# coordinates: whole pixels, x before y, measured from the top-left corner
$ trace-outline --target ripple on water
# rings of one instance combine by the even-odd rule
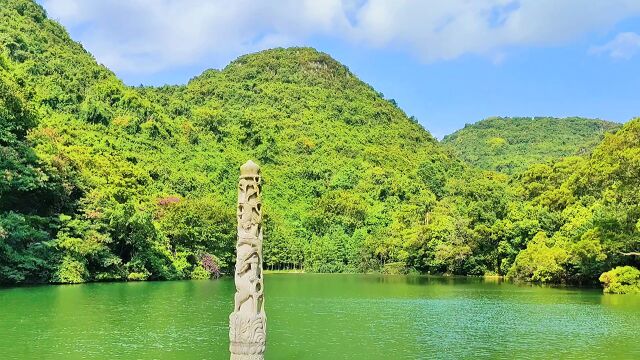
[[[640,348],[636,336],[640,331],[640,297],[610,297],[591,290],[539,288],[469,279],[348,275],[269,275],[266,280],[268,323],[268,359],[367,359],[488,359],[505,358],[562,359],[607,358],[611,359],[640,358]],[[9,289],[0,290],[0,353],[3,359],[43,358],[48,359],[223,359],[227,357],[228,337],[228,316],[232,307],[233,282],[229,278],[218,281],[199,281],[107,284]]]

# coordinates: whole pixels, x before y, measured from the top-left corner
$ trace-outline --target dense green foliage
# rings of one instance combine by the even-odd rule
[[[109,71],[96,63],[80,45],[70,40],[64,29],[54,22],[47,20],[42,8],[31,1],[1,1],[0,6],[0,114],[3,157],[0,170],[3,175],[0,196],[0,282],[77,282],[112,279],[179,278],[202,274],[201,260],[225,243],[230,243],[232,223],[225,221],[204,225],[198,242],[217,237],[208,247],[194,246],[187,253],[169,247],[161,226],[171,227],[174,234],[182,228],[158,221],[162,212],[182,212],[185,206],[192,206],[191,221],[199,221],[198,216],[216,220],[228,213],[217,211],[221,206],[218,202],[204,214],[194,211],[212,200],[214,195],[193,202],[187,201],[166,211],[161,202],[142,192],[151,181],[149,170],[136,165],[135,154],[153,147],[154,138],[136,136],[136,132],[153,131],[153,120],[161,121],[164,116],[134,90],[126,87]],[[129,131],[112,132],[106,127],[112,119],[131,119]],[[194,234],[177,234],[181,242]]]
[[[539,223],[545,226],[535,230],[540,232],[518,257],[511,272],[514,276],[544,281],[572,280],[585,281],[596,278],[597,274],[617,265],[638,265],[637,257],[622,254],[640,248],[640,150],[640,117],[627,123],[616,134],[607,134],[603,142],[596,147],[590,156],[566,158],[551,165],[535,165],[512,180],[520,185],[515,189],[528,208],[535,209]],[[546,252],[545,262],[527,253]]]
[[[511,174],[524,170],[531,165],[554,161],[566,156],[588,154],[592,149],[603,137],[605,133],[617,129],[620,124],[599,120],[576,118],[562,118],[536,117],[534,118],[491,118],[466,126],[443,139],[443,143],[449,146],[464,160],[483,169],[503,172]]]
[[[619,254],[640,248],[639,170],[640,166],[640,120],[633,120],[586,154],[547,163],[564,150],[547,159],[516,157],[508,161],[529,164],[545,160],[511,175],[479,169],[465,164],[412,119],[326,54],[307,48],[275,49],[241,57],[222,70],[209,70],[182,86],[129,88],[98,63],[57,24],[47,19],[42,8],[28,0],[0,0],[0,263],[0,283],[48,282],[73,283],[89,281],[206,278],[229,270],[234,256],[237,167],[249,158],[257,160],[263,168],[266,231],[264,248],[266,268],[325,272],[378,271],[388,273],[500,274],[540,282],[596,282],[601,272],[620,265],[638,265],[635,258]],[[612,124],[598,123],[597,130],[580,130],[592,136],[582,144],[587,148]]]
[[[25,102],[34,109],[38,125],[28,133],[28,148],[60,189],[40,205],[59,204],[43,222],[51,227],[41,231],[38,243],[52,255],[46,262],[50,269],[41,275],[51,282],[75,282],[117,279],[171,279],[203,276],[202,258],[212,255],[224,270],[232,262],[235,222],[234,207],[238,165],[250,157],[260,161],[264,171],[267,232],[265,250],[268,268],[302,267],[315,271],[361,271],[380,268],[394,255],[383,244],[407,212],[421,219],[435,201],[447,173],[462,168],[425,130],[330,57],[311,49],[278,49],[240,58],[221,71],[209,70],[186,85],[160,88],[129,88],[97,63],[56,24],[46,18],[42,9],[30,1],[4,1],[0,9],[4,73],[16,78],[25,92]],[[26,217],[42,213],[42,209],[24,209],[11,205],[4,208],[6,215]],[[6,240],[9,250],[20,249],[37,238]],[[41,281],[43,277],[28,276],[10,281]],[[16,236],[3,225],[7,237]],[[8,253],[13,262],[23,261]]]
[[[634,267],[628,266],[621,267],[617,267],[609,271],[604,273],[599,277],[604,286],[604,292],[617,294],[640,293],[640,270]]]
[[[14,81],[4,69],[0,67],[0,282],[19,282],[27,280],[48,281],[47,274],[51,269],[51,253],[48,243],[51,228],[55,223],[55,219],[47,217],[53,213],[61,210],[59,187],[45,165],[40,161],[29,145],[26,139],[27,132],[36,124],[36,116],[23,97]]]

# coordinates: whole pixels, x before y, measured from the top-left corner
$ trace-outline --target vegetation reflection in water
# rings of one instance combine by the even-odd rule
[[[266,277],[267,312],[269,325],[267,359],[363,359],[484,358],[640,358],[640,345],[635,337],[640,329],[640,295],[604,295],[597,289],[551,288],[513,284],[495,279],[360,275],[271,274]],[[0,334],[0,351],[5,359],[41,358],[46,359],[96,359],[113,358],[134,359],[223,359],[227,357],[228,315],[232,308],[233,281],[229,277],[216,281],[194,281],[94,284],[0,289]]]

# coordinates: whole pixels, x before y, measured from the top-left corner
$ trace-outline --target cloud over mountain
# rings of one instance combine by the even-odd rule
[[[640,2],[636,0],[591,1],[587,7],[582,0],[476,0],[425,1],[413,0],[277,0],[273,1],[171,0],[108,0],[102,1],[64,0],[41,0],[52,19],[57,19],[78,35],[78,39],[103,63],[116,71],[143,72],[151,73],[172,67],[194,64],[205,60],[212,65],[221,65],[239,54],[277,46],[301,45],[316,37],[328,37],[367,47],[391,48],[411,53],[427,62],[453,59],[466,54],[476,54],[499,60],[511,47],[528,46],[545,46],[561,44],[588,32],[607,28],[626,18],[640,15]]]

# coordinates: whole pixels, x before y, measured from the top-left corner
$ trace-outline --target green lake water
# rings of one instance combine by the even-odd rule
[[[640,359],[640,295],[602,295],[600,290],[555,288],[516,285],[491,279],[360,275],[270,274],[265,279],[268,330],[267,359],[386,359],[494,359],[498,358],[557,359]],[[0,289],[0,359],[228,359],[228,315],[232,308],[233,280],[227,278],[214,281],[192,281],[91,284],[68,286],[44,286]]]

